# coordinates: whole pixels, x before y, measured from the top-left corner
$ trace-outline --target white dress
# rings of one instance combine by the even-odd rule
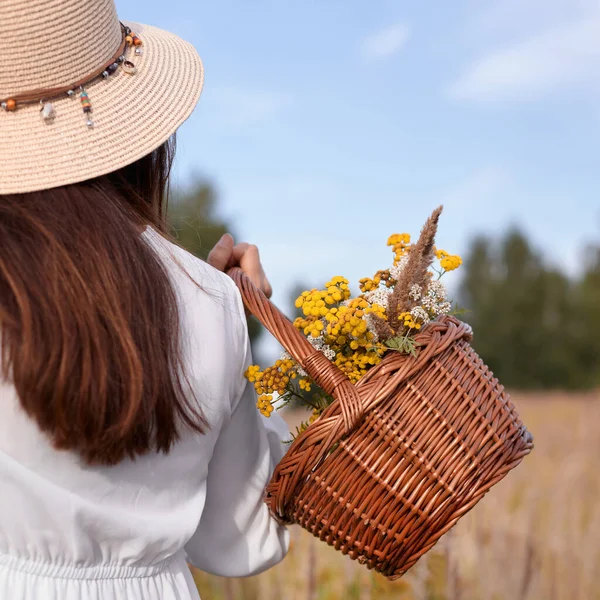
[[[165,260],[180,300],[184,344],[189,373],[211,428],[206,435],[187,434],[168,455],[151,454],[110,467],[87,466],[74,454],[56,450],[20,408],[13,386],[0,380],[0,600],[186,600],[199,598],[186,561],[208,572],[225,576],[244,576],[260,572],[281,560],[288,549],[288,532],[273,520],[263,502],[263,490],[277,461],[283,457],[288,430],[278,414],[266,419],[256,410],[254,390],[242,377],[251,360],[245,317],[240,295],[230,279],[148,229],[143,235]],[[180,267],[178,261],[201,286],[201,290]]]

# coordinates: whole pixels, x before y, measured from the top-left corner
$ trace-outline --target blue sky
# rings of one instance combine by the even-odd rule
[[[584,243],[600,239],[600,3],[596,0],[458,0],[454,2],[421,2],[334,0],[222,0],[210,2],[116,0],[122,18],[167,28],[195,44],[207,68],[204,93],[196,112],[180,130],[177,180],[185,183],[195,174],[209,178],[217,186],[224,214],[232,218],[241,239],[257,243],[276,291],[275,300],[285,306],[289,287],[299,280],[317,284],[338,273],[355,280],[390,264],[385,241],[392,232],[417,232],[429,212],[439,203],[446,205],[437,245],[462,254],[475,232],[499,233],[512,224],[520,225],[551,260],[576,270]]]

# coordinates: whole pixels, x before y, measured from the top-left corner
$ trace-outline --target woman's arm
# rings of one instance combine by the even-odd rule
[[[285,527],[280,526],[270,514],[264,500],[264,490],[276,465],[286,450],[282,441],[289,438],[289,431],[283,419],[275,412],[268,420],[260,414],[256,406],[256,396],[253,385],[242,378],[238,386],[239,396],[233,404],[231,415],[220,432],[208,470],[206,504],[197,530],[186,546],[188,560],[195,566],[205,571],[222,576],[246,576],[258,573],[274,565],[284,557],[289,547],[289,535]],[[271,290],[263,270],[256,247],[245,244],[235,246],[231,236],[225,235],[211,253],[208,263],[222,271],[237,264],[268,296]],[[242,302],[236,289],[238,296],[240,342],[246,349],[243,365],[236,370],[239,377],[252,362],[250,345]]]
[[[281,440],[289,438],[288,427],[276,412],[267,421],[256,409],[256,396],[252,384],[246,383],[242,394],[229,419],[220,433],[208,471],[206,504],[197,530],[186,546],[188,560],[195,566],[203,570],[217,575],[235,577],[252,575],[267,569],[283,559],[289,547],[289,535],[285,527],[279,526],[264,503],[264,490],[275,466],[286,450]],[[246,365],[250,364],[250,353],[248,348]]]

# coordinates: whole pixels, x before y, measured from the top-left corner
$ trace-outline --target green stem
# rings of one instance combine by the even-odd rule
[[[438,275],[437,280],[440,280],[447,272],[445,269],[439,270],[434,267],[432,267],[432,270]]]

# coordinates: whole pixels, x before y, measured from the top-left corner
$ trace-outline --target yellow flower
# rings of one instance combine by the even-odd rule
[[[311,385],[310,381],[306,378],[302,378],[298,381],[300,389],[310,393],[311,390]]]
[[[408,245],[411,239],[410,234],[405,233],[401,234],[394,234],[389,237],[387,243],[388,246],[395,246],[401,244]]]
[[[273,399],[271,395],[260,395],[257,400],[257,407],[262,414],[266,417],[270,417],[271,413],[273,412],[274,408],[272,404],[272,399]]]
[[[260,366],[256,365],[250,365],[247,369],[244,375],[249,382],[253,383],[261,378]]]
[[[414,316],[409,312],[405,312],[400,315],[400,319],[403,323],[403,324],[407,329],[411,329],[420,330],[422,325],[416,321]]]
[[[380,285],[381,281],[381,277],[377,274],[372,278],[363,278],[359,280],[360,291],[365,292],[370,291],[376,289]]]
[[[245,373],[248,380],[254,383],[255,390],[259,395],[276,393],[284,394],[290,381],[292,373],[289,372],[297,365],[293,359],[282,359],[277,361],[271,366],[266,368],[264,372],[257,372],[258,366],[250,366]]]
[[[401,258],[407,255],[410,250],[410,235],[406,233],[402,234],[395,234],[389,237],[387,244],[388,246],[392,246],[392,249],[394,253],[394,264],[397,265]]]
[[[452,271],[460,267],[462,263],[462,258],[457,255],[447,255],[439,261],[442,268],[446,271]]]
[[[374,287],[373,282],[370,278],[363,278],[359,280],[359,284],[361,291],[365,292],[370,290]]]

